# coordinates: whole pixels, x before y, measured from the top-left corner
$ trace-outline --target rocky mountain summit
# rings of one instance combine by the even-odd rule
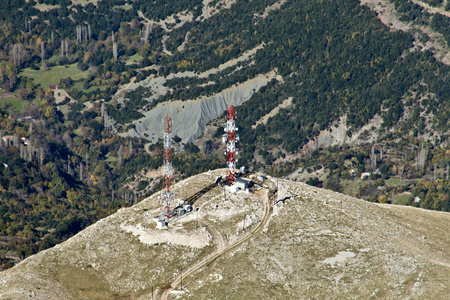
[[[450,214],[408,207],[376,204],[300,183],[268,177],[265,181],[259,181],[255,173],[250,176],[256,184],[252,193],[239,192],[234,195],[222,187],[210,185],[225,170],[217,170],[197,175],[177,183],[174,190],[178,202],[196,194],[193,212],[171,222],[166,230],[156,229],[155,217],[158,213],[158,193],[132,207],[120,209],[117,213],[99,221],[63,243],[28,258],[13,268],[0,273],[0,299],[11,299],[166,299],[298,299],[309,298],[332,299],[356,298],[367,299],[445,299],[450,293]]]

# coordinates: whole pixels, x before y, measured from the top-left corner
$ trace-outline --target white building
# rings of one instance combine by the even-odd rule
[[[361,174],[361,180],[362,180],[366,177],[370,177],[371,173],[369,172],[365,172]]]

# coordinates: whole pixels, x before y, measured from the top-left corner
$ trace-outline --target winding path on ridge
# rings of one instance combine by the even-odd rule
[[[199,271],[205,266],[211,263],[217,259],[225,253],[241,244],[260,232],[262,228],[266,225],[269,220],[270,215],[270,211],[269,190],[265,189],[265,194],[261,197],[264,207],[264,214],[262,218],[260,223],[254,228],[236,241],[232,244],[226,246],[223,238],[219,231],[214,228],[210,229],[217,235],[218,239],[218,248],[212,253],[204,259],[195,263],[183,271],[182,275],[185,279],[189,276],[194,274]],[[171,283],[169,287],[165,289],[162,295],[161,300],[167,300],[169,295],[173,289],[180,285],[181,281],[181,277],[177,275],[177,278]]]

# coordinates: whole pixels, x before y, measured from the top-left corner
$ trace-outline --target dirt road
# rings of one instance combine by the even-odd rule
[[[269,191],[266,189],[264,195],[260,198],[264,206],[264,213],[261,222],[257,226],[247,233],[242,237],[232,244],[226,246],[223,237],[217,229],[210,227],[210,228],[218,238],[218,246],[217,250],[212,253],[204,259],[195,263],[187,269],[183,271],[182,276],[186,278],[196,273],[206,266],[214,261],[225,253],[236,247],[249,239],[260,232],[262,228],[266,225],[269,219],[270,214],[270,210]],[[160,299],[167,300],[170,293],[173,289],[180,285],[181,281],[181,276],[178,276],[170,285],[164,292]]]

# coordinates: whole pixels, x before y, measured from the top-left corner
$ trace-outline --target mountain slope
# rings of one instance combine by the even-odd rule
[[[87,228],[66,242],[32,256],[13,268],[0,273],[0,296],[6,299],[21,299],[26,296],[49,299],[83,299],[122,298],[130,296],[135,299],[148,299],[154,286],[156,300],[160,298],[167,287],[184,272],[182,292],[179,285],[173,285],[169,298],[177,297],[197,299],[226,298],[273,299],[302,298],[395,298],[444,299],[450,292],[450,214],[405,207],[374,204],[329,191],[294,182],[269,178],[260,189],[251,194],[239,193],[234,195],[227,192],[225,201],[223,189],[216,187],[200,197],[195,203],[199,210],[171,224],[168,230],[157,230],[153,219],[158,207],[156,194],[130,208],[123,209]],[[185,179],[175,186],[176,197],[183,200],[210,184],[223,169]],[[272,197],[272,193],[278,184],[278,196]]]
[[[60,81],[73,98],[81,102],[103,101],[111,118],[105,118],[106,127],[116,127],[112,130],[154,142],[162,133],[152,122],[161,109],[190,113],[205,108],[197,104],[186,110],[179,101],[198,101],[206,97],[212,101],[241,104],[240,111],[243,145],[243,162],[248,162],[255,153],[251,146],[256,143],[268,152],[275,148],[286,153],[296,154],[325,130],[345,119],[341,133],[351,138],[372,121],[376,121],[374,140],[396,132],[429,140],[441,145],[449,133],[448,115],[449,73],[449,33],[448,2],[398,0],[292,1],[270,0],[250,1],[236,0],[154,1],[84,1],[80,4],[67,0],[22,1],[0,5],[0,14],[3,20],[0,29],[4,34],[0,49],[3,56],[0,74],[11,90],[21,87],[25,98],[36,97],[34,84],[41,83],[41,90]],[[220,116],[222,104],[189,121],[188,130],[175,129],[185,144],[197,138],[211,119]],[[85,72],[82,78],[65,82],[64,78],[55,78],[45,84],[37,79],[49,76],[47,68],[54,68],[58,64],[76,66]],[[268,123],[253,129],[259,121],[284,101],[291,98],[292,105],[274,115]],[[256,85],[248,84],[246,93],[225,93],[244,83],[248,83],[270,72],[277,73]],[[262,136],[269,137],[262,143],[257,139]],[[242,58],[255,49],[251,56]],[[25,95],[25,87],[30,95]]]
[[[0,147],[0,197],[2,201],[0,209],[0,269],[8,268],[13,262],[58,243],[124,205],[131,205],[149,195],[160,185],[157,170],[162,161],[161,143],[143,146],[162,137],[161,118],[168,112],[173,116],[177,146],[174,165],[181,178],[225,164],[220,145],[223,123],[219,118],[229,104],[238,105],[240,163],[256,169],[264,166],[269,174],[322,182],[324,186],[372,201],[400,203],[438,210],[450,210],[449,94],[450,90],[448,1],[425,0],[431,7],[418,0],[303,0],[168,0],[142,1],[120,0],[100,1],[34,0],[0,1],[0,136],[16,145]],[[372,171],[371,181],[359,182],[360,175]]]
[[[137,108],[142,114],[133,121],[116,125],[127,136],[141,137],[151,141],[160,138],[161,130],[154,120],[161,110],[175,112],[184,125],[174,131],[186,142],[195,140],[203,131],[205,124],[223,113],[222,105],[209,106],[206,112],[197,104],[203,99],[238,104],[242,143],[241,162],[251,164],[258,148],[277,153],[296,154],[307,149],[318,139],[321,145],[351,144],[367,142],[361,136],[366,127],[374,127],[369,140],[376,141],[396,133],[431,140],[435,145],[443,143],[449,132],[446,112],[448,108],[448,46],[434,16],[408,0],[384,1],[273,1],[237,1],[211,17],[195,21],[191,20],[165,32],[164,45],[172,55],[164,55],[158,63],[158,73],[126,87],[126,91],[133,92],[139,87],[151,95],[146,97],[141,91],[143,101]],[[227,92],[269,73],[276,72],[276,80],[265,80],[243,95]],[[279,111],[264,124],[259,121],[284,102],[292,98],[290,107]],[[324,141],[319,134],[324,134],[341,124],[336,142]],[[121,91],[114,98],[125,103],[120,110],[125,111],[124,107],[134,105],[130,95]],[[254,54],[243,59],[244,54],[258,48]],[[184,115],[196,116],[188,120]]]

